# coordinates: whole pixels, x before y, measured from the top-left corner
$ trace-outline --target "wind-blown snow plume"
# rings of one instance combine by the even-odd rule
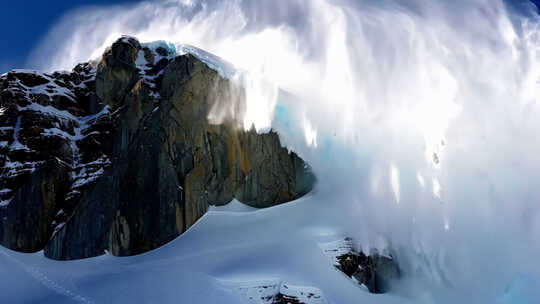
[[[345,221],[346,230],[368,248],[393,249],[407,277],[429,284],[431,291],[405,283],[410,293],[428,302],[452,301],[443,287],[453,295],[472,297],[471,302],[493,303],[521,296],[531,301],[540,298],[539,292],[512,287],[530,279],[539,285],[540,221],[540,145],[537,139],[540,128],[539,81],[540,74],[538,20],[510,13],[503,2],[483,0],[434,1],[357,1],[353,0],[221,1],[169,0],[126,6],[86,8],[66,16],[35,51],[34,63],[48,69],[68,69],[78,62],[97,57],[121,34],[133,35],[144,41],[163,40],[194,45],[219,56],[253,76],[246,81],[247,108],[244,126],[262,129],[272,126],[281,133],[283,141],[311,163],[319,178],[318,194],[323,201],[318,207],[332,212],[313,211],[315,216],[333,216],[336,226]]]

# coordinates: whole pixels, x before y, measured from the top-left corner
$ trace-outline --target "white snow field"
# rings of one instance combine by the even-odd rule
[[[341,238],[340,231],[330,228],[336,223],[316,221],[311,210],[320,207],[321,212],[329,211],[324,202],[314,200],[311,194],[294,202],[266,209],[256,210],[234,201],[224,207],[215,207],[202,217],[195,226],[172,242],[156,250],[138,256],[128,257],[115,257],[108,255],[76,261],[53,261],[44,257],[41,252],[33,254],[21,254],[0,247],[0,293],[3,303],[248,303],[272,303],[260,298],[277,292],[297,296],[308,303],[316,304],[331,303],[361,303],[367,301],[380,300],[384,303],[403,303],[406,299],[398,294],[372,295],[334,268],[330,260],[317,244],[322,241]]]

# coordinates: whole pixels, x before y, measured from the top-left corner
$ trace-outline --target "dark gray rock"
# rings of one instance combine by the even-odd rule
[[[384,293],[391,290],[392,281],[393,283],[401,277],[398,265],[392,257],[388,257],[376,254],[372,256],[375,272],[375,285],[378,291]]]
[[[69,168],[59,162],[50,162],[40,166],[40,168],[33,172],[23,185],[19,188],[6,206],[0,206],[0,243],[5,246],[11,249],[23,252],[35,252],[41,250],[48,241],[52,231],[51,223],[68,189],[66,186],[68,177]]]
[[[390,255],[381,255],[376,251],[372,252],[368,255],[361,251],[357,250],[353,239],[349,237],[345,237],[327,242],[320,242],[319,246],[324,254],[329,257],[334,267],[355,282],[365,286],[371,293],[383,293],[390,290],[392,283],[400,277],[399,267],[397,261]]]
[[[1,244],[12,249],[27,252],[42,250],[53,233],[71,216],[84,189],[95,180],[106,163],[99,161],[107,155],[106,132],[97,129],[90,134],[85,132],[92,117],[89,110],[90,102],[95,94],[92,90],[95,77],[95,69],[92,64],[80,64],[71,72],[58,72],[47,74],[34,71],[12,71],[0,77],[0,170],[0,212],[3,227],[0,233]],[[97,150],[87,147],[79,146],[83,142],[92,143],[92,147],[101,147]],[[104,115],[97,116],[101,122]]]
[[[108,235],[115,212],[119,194],[113,190],[118,188],[114,183],[114,179],[107,175],[105,175],[96,182],[85,194],[69,219],[54,235],[47,244],[44,249],[45,256],[59,260],[69,260],[77,258],[91,257],[101,255],[108,249]]]
[[[140,48],[139,42],[133,38],[127,37],[123,37],[117,41],[109,48],[105,52],[101,61],[98,66],[99,73],[96,76],[96,94],[106,105],[115,106],[122,101],[125,96],[139,78],[135,64]]]
[[[272,301],[272,304],[307,304],[305,303],[300,301],[297,297],[286,295],[284,295],[280,293],[278,293],[274,298]]]
[[[349,277],[366,286],[371,293],[383,293],[390,290],[391,282],[399,278],[400,276],[399,270],[393,258],[380,255],[376,253],[368,256],[361,252],[357,252],[353,250],[348,253],[341,255],[337,257],[338,265],[335,266]]]

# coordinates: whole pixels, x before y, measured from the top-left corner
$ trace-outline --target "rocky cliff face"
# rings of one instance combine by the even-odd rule
[[[140,44],[135,38],[123,37],[114,43],[104,54],[101,62],[80,64],[71,72],[47,74],[30,71],[13,71],[0,76],[0,244],[15,250],[29,252],[44,249],[47,256],[54,259],[75,259],[101,255],[106,249],[116,255],[131,255],[148,251],[166,243],[182,233],[204,214],[210,204],[224,204],[235,198],[253,207],[268,207],[295,199],[311,190],[314,180],[309,168],[297,155],[282,147],[276,133],[257,134],[254,130],[245,132],[238,121],[245,107],[243,88],[226,78],[192,54],[176,56],[176,52],[165,44]],[[225,116],[219,125],[208,122],[209,112],[217,106],[233,108],[235,115]]]

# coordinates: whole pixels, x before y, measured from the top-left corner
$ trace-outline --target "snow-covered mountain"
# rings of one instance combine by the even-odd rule
[[[245,206],[224,195],[218,206],[208,205],[208,213],[195,221],[206,209],[204,190],[189,199],[198,207],[180,211],[188,220],[166,211],[169,218],[138,230],[137,222],[148,223],[141,208],[122,208],[113,225],[102,225],[97,212],[73,221],[68,203],[54,215],[55,238],[88,244],[88,233],[114,230],[113,247],[109,237],[86,255],[107,255],[63,263],[44,259],[41,253],[2,255],[0,281],[3,294],[13,295],[20,286],[29,286],[19,296],[22,302],[74,301],[65,295],[78,295],[95,302],[154,302],[218,302],[281,301],[296,295],[330,303],[389,302],[439,303],[540,303],[540,240],[539,175],[540,85],[540,41],[538,11],[529,1],[483,0],[430,1],[412,0],[225,1],[203,0],[152,0],[136,4],[110,5],[80,9],[60,20],[30,55],[28,66],[43,68],[54,101],[42,104],[72,114],[55,128],[29,108],[21,114],[1,108],[11,119],[0,132],[10,161],[6,172],[31,171],[38,161],[60,159],[70,166],[54,166],[52,172],[68,179],[62,198],[71,189],[75,179],[88,180],[103,168],[103,177],[117,164],[113,142],[106,133],[121,121],[159,141],[159,132],[150,122],[169,111],[163,103],[152,100],[169,99],[164,82],[177,83],[165,72],[175,66],[183,76],[177,56],[184,55],[204,70],[210,75],[227,79],[234,92],[245,92],[245,105],[221,103],[211,108],[206,119],[214,126],[234,119],[244,132],[262,135],[271,130],[279,133],[279,143],[309,164],[318,181],[308,196],[290,197],[282,204],[260,210],[234,193]],[[146,42],[162,39],[169,42],[143,43],[126,57],[120,57],[126,72],[116,73],[100,60],[88,68],[103,72],[95,79],[73,75],[63,82],[50,71],[68,69],[91,58],[99,58],[124,32]],[[122,81],[131,75],[129,66],[141,72],[140,91],[126,92],[135,103],[144,100],[129,115],[148,115],[150,125],[116,118],[115,98],[109,98],[107,110],[87,91],[122,92]],[[376,265],[375,252],[399,265],[399,280],[389,280],[389,291],[381,295],[369,293],[359,283],[373,289],[370,265]],[[156,190],[128,185],[127,197],[112,197],[112,202],[142,198],[158,205]],[[25,74],[14,72],[1,78],[19,79],[27,88],[8,83],[22,96],[35,93],[45,82],[29,87]],[[42,128],[54,139],[38,157],[23,148],[33,149],[39,138],[32,133]],[[34,219],[15,226],[42,231],[36,211],[27,209],[7,216]],[[15,206],[14,190],[21,180],[14,177],[10,185],[2,185],[2,205]],[[163,154],[151,151],[152,161],[144,161],[146,142],[131,160],[143,171]],[[134,240],[145,240],[132,248],[156,248],[136,256],[118,258]],[[80,114],[70,111],[70,97],[60,97],[62,92],[88,104]],[[243,156],[231,160],[216,152],[212,159],[223,165],[235,160],[242,173]],[[65,246],[55,240],[55,250],[44,250],[47,255],[85,246]],[[190,90],[174,90],[188,102],[202,81]],[[48,237],[31,233],[30,242],[49,241]],[[154,243],[153,230],[171,236]],[[90,184],[72,188],[85,196]],[[79,147],[80,161],[73,162],[73,146]],[[164,133],[187,134],[180,128],[169,128]],[[167,145],[166,151],[183,151],[180,145]],[[191,225],[178,239],[174,230]],[[178,194],[174,184],[163,195]],[[213,175],[214,169],[202,173],[202,180]],[[72,191],[74,205],[80,206],[76,191]],[[219,192],[218,182],[207,194]],[[137,175],[126,172],[124,182]],[[114,82],[119,86],[107,88],[101,85]],[[184,174],[175,174],[180,186]],[[68,152],[56,154],[57,146]],[[219,141],[201,141],[213,146]],[[149,98],[138,98],[144,90]],[[159,224],[175,222],[171,228]],[[29,187],[26,195],[36,197]],[[37,130],[28,126],[35,121]]]
[[[0,78],[2,89],[0,96],[2,135],[2,156],[0,160],[1,216],[0,234],[3,245],[14,250],[32,252],[44,249],[47,256],[56,259],[77,259],[101,255],[106,249],[117,255],[131,255],[148,251],[166,243],[187,229],[206,212],[208,206],[224,204],[235,198],[255,207],[268,207],[297,198],[310,191],[315,180],[308,165],[294,153],[281,146],[279,136],[274,132],[259,134],[253,130],[244,130],[240,119],[245,107],[244,87],[235,84],[221,72],[228,66],[201,50],[193,47],[183,47],[181,56],[165,42],[142,45],[134,38],[122,37],[105,52],[101,61],[79,65],[71,72],[45,74],[32,71],[11,71]],[[231,109],[218,124],[207,118],[216,108]]]
[[[125,301],[147,303],[179,301],[193,303],[340,303],[362,299],[368,292],[379,293],[387,291],[400,274],[396,261],[391,256],[376,252],[363,253],[350,238],[336,231],[299,222],[308,209],[317,210],[322,203],[309,195],[299,198],[312,190],[315,180],[309,166],[293,152],[282,146],[276,131],[257,132],[254,128],[245,131],[243,124],[245,74],[218,57],[192,46],[157,42],[141,44],[133,37],[122,37],[106,50],[101,61],[80,64],[70,72],[41,73],[37,71],[15,70],[0,76],[1,169],[0,239],[4,247],[0,248],[1,280],[12,274],[14,279],[0,286],[0,293],[11,303],[56,303],[73,301],[87,303],[121,302]],[[212,121],[210,116],[220,110],[220,122]],[[63,260],[89,259],[67,262],[52,261],[47,258]],[[141,255],[123,258],[113,256]]]
[[[540,298],[540,214],[538,206],[540,103],[539,21],[536,7],[526,17],[508,7],[508,1],[465,0],[447,1],[390,0],[386,1],[269,1],[155,0],[138,4],[87,8],[64,18],[35,50],[30,64],[49,72],[13,71],[0,76],[1,93],[17,106],[0,106],[0,206],[1,231],[18,231],[0,236],[0,242],[16,249],[33,246],[32,253],[23,253],[0,247],[0,303],[125,303],[288,303],[538,303]],[[315,186],[276,194],[275,189],[293,190],[308,185],[306,162],[318,179]],[[122,32],[147,41],[163,39],[170,42],[139,43],[127,37],[111,48]],[[90,58],[99,58],[68,72],[50,72],[71,67]],[[29,201],[43,202],[30,209]]]

